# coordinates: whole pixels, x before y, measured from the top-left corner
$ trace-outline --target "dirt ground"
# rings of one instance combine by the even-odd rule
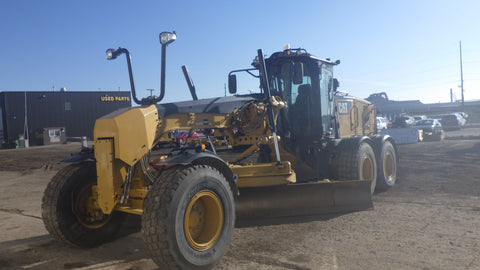
[[[229,251],[215,269],[445,269],[480,269],[480,137],[480,128],[472,128],[447,133],[447,139],[440,142],[427,142],[399,146],[398,181],[393,189],[374,196],[375,210],[336,215],[331,215],[278,221],[260,225],[236,228]],[[71,143],[66,145],[37,147],[0,151],[0,269],[156,269],[156,266],[146,253],[138,228],[138,218],[133,217],[124,229],[127,236],[93,249],[83,250],[56,242],[47,233],[42,223],[40,206],[43,191],[50,179],[61,166],[56,162],[81,148],[79,143]]]

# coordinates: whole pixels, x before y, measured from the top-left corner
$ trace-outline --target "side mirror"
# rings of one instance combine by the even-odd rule
[[[234,74],[232,74],[228,76],[228,80],[229,92],[231,94],[235,94],[237,91],[237,84],[236,75]]]
[[[297,63],[295,63],[293,67],[294,68],[293,73],[293,80],[294,84],[302,84],[303,82],[303,78],[304,72],[303,63],[299,62]]]
[[[340,86],[339,83],[338,79],[337,78],[333,78],[333,91],[336,92],[338,87]]]

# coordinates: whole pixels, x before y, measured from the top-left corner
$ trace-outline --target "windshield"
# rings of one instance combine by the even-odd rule
[[[290,127],[289,130],[298,137],[308,138],[319,137],[323,135],[330,129],[333,110],[332,102],[333,96],[333,83],[332,66],[324,63],[315,61],[303,62],[304,70],[303,82],[297,84],[293,82],[292,67],[292,62],[284,63],[278,66],[271,66],[269,72],[273,93],[280,96],[288,105],[280,115],[279,126],[285,125]]]
[[[321,122],[317,108],[319,108],[319,104],[317,76],[315,69],[304,65],[304,73],[302,82],[298,84],[293,82],[292,69],[292,63],[288,62],[280,65],[271,67],[270,76],[272,83],[272,89],[275,94],[280,96],[288,104],[286,108],[281,111],[279,124],[279,128],[284,130],[289,133],[294,141],[299,141],[314,137],[321,133],[321,128],[317,123]]]

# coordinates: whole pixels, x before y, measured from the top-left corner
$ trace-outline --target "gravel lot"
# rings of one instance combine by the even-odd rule
[[[468,128],[460,131],[447,132],[447,140],[399,146],[398,183],[391,191],[374,195],[375,210],[344,214],[273,221],[259,226],[240,227],[235,230],[233,240],[228,252],[216,269],[480,269],[480,150],[480,128]],[[40,207],[43,191],[50,179],[60,167],[56,162],[70,153],[80,149],[78,142],[65,145],[36,147],[26,149],[0,150],[0,269],[156,269],[155,264],[146,254],[138,228],[138,218],[133,216],[123,230],[127,236],[93,249],[84,250],[68,246],[52,240],[43,226]]]

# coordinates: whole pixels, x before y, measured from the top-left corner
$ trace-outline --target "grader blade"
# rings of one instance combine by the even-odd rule
[[[236,203],[236,215],[239,220],[245,219],[287,217],[351,212],[356,211],[373,209],[373,205],[371,191],[371,181],[342,181],[324,182],[320,182],[269,187],[251,188],[247,188],[241,189],[239,199]]]

